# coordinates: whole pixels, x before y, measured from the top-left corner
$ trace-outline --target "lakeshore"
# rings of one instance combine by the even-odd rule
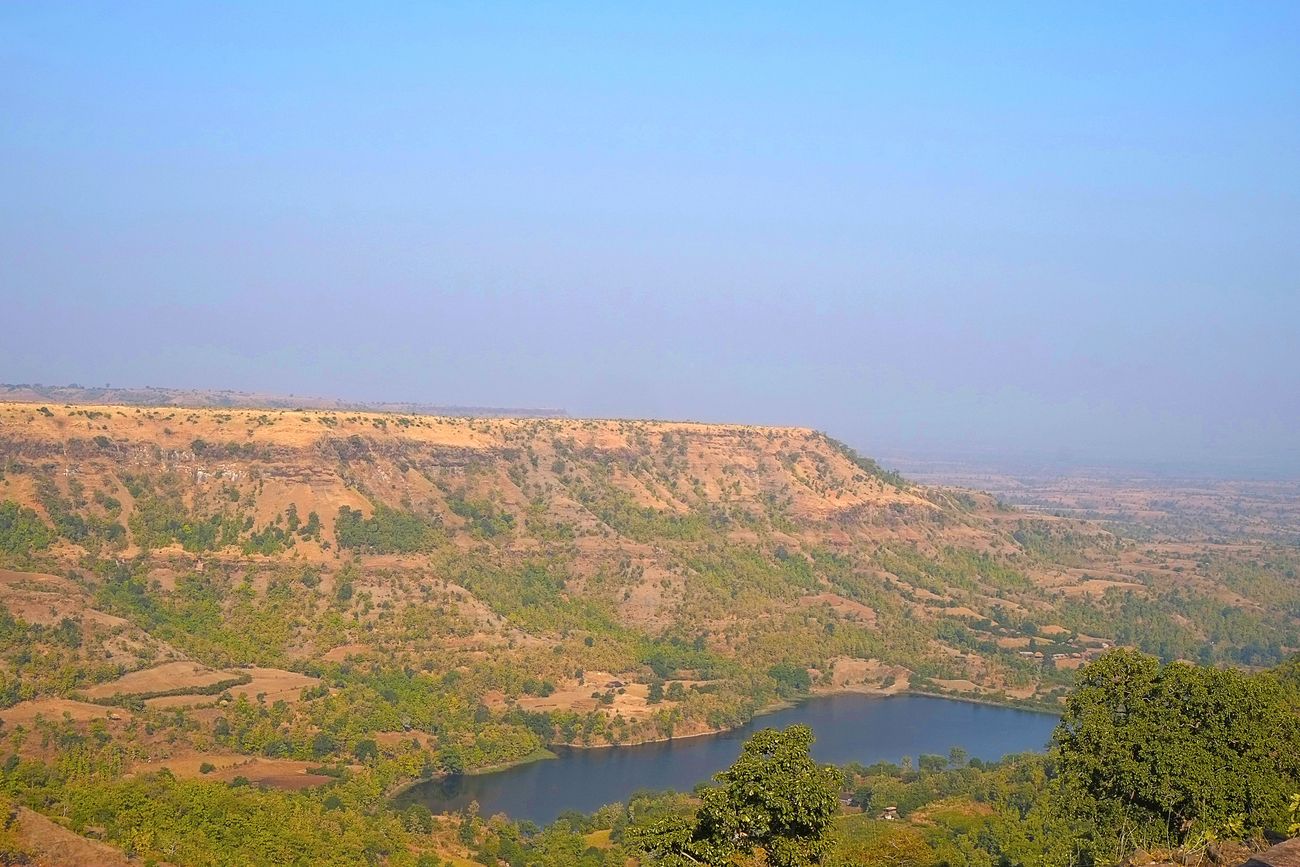
[[[816,760],[833,764],[889,762],[929,753],[946,754],[956,746],[974,758],[992,761],[1011,753],[1043,750],[1056,723],[1053,714],[952,698],[909,694],[883,696],[849,692],[815,697],[765,713],[734,729],[645,743],[594,748],[553,746],[554,760],[522,763],[501,772],[434,779],[410,786],[394,798],[399,806],[421,802],[436,812],[455,812],[476,801],[484,815],[502,812],[514,819],[529,819],[543,825],[569,809],[588,813],[607,803],[624,800],[638,789],[671,789],[687,791],[733,761],[744,739],[757,728],[804,723],[811,725],[817,737],[813,753]]]

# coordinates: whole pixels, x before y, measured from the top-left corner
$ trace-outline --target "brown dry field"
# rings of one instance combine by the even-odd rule
[[[374,739],[381,747],[393,748],[403,744],[409,744],[413,742],[419,743],[422,748],[437,750],[436,737],[424,732],[414,729],[410,731],[394,732],[379,732],[375,734]]]
[[[833,661],[830,677],[830,683],[819,691],[836,691],[893,694],[904,692],[908,689],[910,672],[899,666],[891,666],[875,659],[860,659],[845,657],[837,657]],[[894,676],[896,682],[886,687],[883,682],[890,676]]]
[[[351,657],[364,657],[373,653],[374,649],[367,645],[359,643],[351,643],[337,646],[320,655],[322,661],[331,663],[342,662]]]
[[[181,779],[204,779],[229,783],[240,776],[252,784],[292,791],[308,788],[332,781],[332,777],[307,773],[308,769],[320,763],[283,759],[268,759],[236,754],[204,753],[178,755],[155,761],[140,762],[132,767],[132,773],[150,773],[166,768]],[[212,764],[216,769],[204,775],[200,769],[204,763]]]
[[[876,623],[876,612],[869,606],[833,593],[821,593],[801,597],[799,601],[801,605],[812,606],[825,604],[834,610],[852,620],[856,620],[867,626],[875,627]]]
[[[21,702],[0,711],[0,717],[9,729],[18,725],[30,726],[38,716],[51,721],[63,720],[65,713],[75,721],[88,721],[98,719],[110,719],[114,714],[127,719],[131,714],[126,710],[67,699],[53,698],[45,698]]]
[[[634,675],[595,671],[584,672],[584,683],[580,684],[574,679],[569,679],[556,684],[556,690],[552,695],[544,697],[523,695],[518,698],[517,703],[520,708],[531,711],[573,710],[582,713],[604,707],[610,715],[620,714],[630,720],[648,717],[658,710],[672,708],[676,703],[666,700],[656,705],[646,704],[647,684],[633,682]],[[592,698],[592,692],[604,693],[614,681],[622,683],[625,691],[621,694],[616,691],[612,705],[602,705],[598,699]],[[498,706],[505,707],[504,698],[496,696]],[[683,682],[687,687],[690,682]]]
[[[231,678],[229,673],[212,669],[191,661],[176,661],[129,673],[115,680],[87,688],[84,692],[89,698],[107,698],[117,694],[126,695],[175,690],[175,689],[204,687]]]
[[[259,694],[263,694],[267,703],[273,703],[278,700],[289,702],[299,701],[302,689],[316,686],[320,682],[318,678],[281,669],[255,667],[236,671],[253,676],[249,684],[232,687],[229,692],[236,697],[243,695],[254,701]]]
[[[985,688],[967,679],[935,679],[933,682],[946,690],[961,693],[981,693],[986,691]]]
[[[290,703],[299,702],[303,688],[316,686],[319,682],[318,678],[280,669],[253,667],[218,672],[223,680],[240,674],[251,676],[252,680],[248,684],[232,686],[228,690],[233,697],[246,696],[251,702],[261,695],[268,704],[281,700]],[[177,708],[211,706],[218,702],[220,696],[194,693],[156,697],[145,700],[145,705],[152,708]]]

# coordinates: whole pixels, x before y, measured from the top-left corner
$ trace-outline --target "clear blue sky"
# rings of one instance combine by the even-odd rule
[[[1033,456],[1300,472],[1300,10],[1297,2],[936,4],[30,3],[0,5],[0,381],[258,389],[379,400],[560,407],[582,415],[690,418],[818,426],[874,454]]]

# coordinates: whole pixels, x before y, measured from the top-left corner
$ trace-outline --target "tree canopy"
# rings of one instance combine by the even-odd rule
[[[771,867],[798,867],[819,863],[832,846],[828,832],[838,809],[837,793],[843,778],[836,768],[816,764],[808,753],[815,737],[807,725],[795,725],[783,730],[765,729],[750,737],[735,764],[715,776],[716,785],[701,792],[701,805],[694,817],[675,817],[658,822],[635,835],[637,842],[659,865],[724,864],[735,855],[746,855],[761,847]]]
[[[1119,846],[1159,839],[1181,841],[1195,834],[1212,835],[1230,829],[1258,830],[1284,828],[1290,797],[1300,776],[1300,721],[1281,682],[1272,674],[1255,675],[1177,663],[1165,664],[1133,650],[1115,650],[1081,670],[1053,744],[1067,812],[1084,821],[1099,844]]]

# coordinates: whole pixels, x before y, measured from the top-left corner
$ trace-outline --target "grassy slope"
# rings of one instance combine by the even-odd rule
[[[360,741],[377,736],[383,749],[435,755],[451,744],[468,767],[514,761],[549,739],[594,744],[680,735],[736,724],[767,704],[811,689],[920,690],[1049,704],[1061,693],[1077,658],[1046,665],[1022,653],[1082,654],[1104,642],[1154,643],[1168,655],[1193,656],[1211,640],[1248,663],[1295,645],[1294,588],[1278,576],[1294,565],[1276,552],[1139,547],[1087,523],[1009,513],[979,493],[908,486],[812,430],[658,422],[436,418],[347,412],[160,409],[0,404],[0,499],[30,508],[61,536],[45,549],[7,553],[3,565],[67,576],[58,590],[6,583],[4,603],[26,623],[46,620],[48,655],[2,668],[14,698],[77,697],[88,685],[168,659],[193,659],[218,669],[257,663],[323,676],[323,689],[279,713],[254,709],[233,742],[214,744],[206,731],[229,712],[216,696],[197,696],[167,743],[145,741],[157,759],[189,750],[286,751],[295,758],[344,758]],[[67,615],[83,638],[75,649],[52,632]],[[335,750],[304,756],[312,734],[328,729]],[[119,724],[133,725],[162,711],[136,707]],[[349,532],[336,533],[340,507],[356,510]],[[670,688],[663,701],[646,701],[655,681]],[[60,616],[41,614],[57,596]]]

